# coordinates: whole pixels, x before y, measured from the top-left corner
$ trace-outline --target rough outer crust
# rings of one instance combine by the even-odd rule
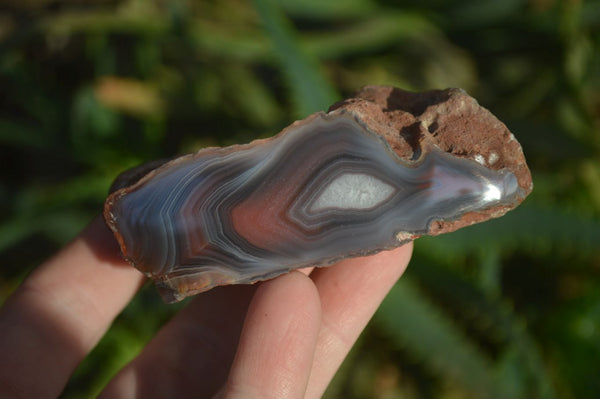
[[[343,110],[353,113],[373,131],[383,136],[398,155],[405,160],[416,160],[425,154],[431,146],[436,146],[446,152],[478,162],[493,170],[507,169],[515,175],[524,193],[519,203],[531,192],[533,185],[530,172],[520,145],[508,128],[486,109],[480,106],[476,100],[460,89],[435,90],[419,93],[410,92],[391,87],[381,86],[366,86],[352,97],[332,105],[328,111]],[[453,231],[466,226],[501,216],[518,204],[512,206],[502,205],[491,208],[483,212],[471,212],[454,221],[433,223],[428,234],[436,235]]]

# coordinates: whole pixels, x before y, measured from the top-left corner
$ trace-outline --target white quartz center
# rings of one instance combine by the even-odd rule
[[[392,186],[372,176],[362,173],[347,173],[341,175],[330,182],[327,186],[314,201],[310,209],[311,212],[316,212],[328,209],[352,209],[361,210],[373,208],[383,203],[391,197],[395,190]]]

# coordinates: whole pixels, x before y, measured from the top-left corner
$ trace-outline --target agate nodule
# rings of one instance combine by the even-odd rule
[[[354,97],[334,105],[328,113],[317,113],[294,123],[272,138],[224,148],[210,148],[185,156],[136,168],[118,178],[105,205],[105,219],[119,241],[124,258],[155,281],[165,301],[173,302],[220,285],[257,282],[302,267],[327,265],[345,258],[371,254],[398,246],[421,235],[435,235],[502,215],[519,204],[532,189],[531,178],[519,144],[505,126],[464,92],[457,89],[419,93],[411,93],[388,87],[365,87]]]

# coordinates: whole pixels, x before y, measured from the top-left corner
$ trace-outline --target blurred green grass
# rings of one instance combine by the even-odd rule
[[[208,145],[228,145],[274,134],[293,120],[320,109],[366,84],[393,85],[412,90],[461,86],[502,119],[521,141],[534,177],[535,191],[522,207],[500,219],[442,237],[418,239],[412,265],[379,310],[326,393],[328,398],[438,398],[595,398],[600,389],[600,217],[600,1],[559,0],[375,1],[258,0],[186,1],[97,0],[89,2],[38,0],[9,0],[0,5],[0,205],[0,300],[6,299],[31,269],[71,238],[99,211],[111,181],[121,170],[150,159],[196,150]],[[113,373],[137,353],[152,335],[180,306],[163,306],[152,287],[145,287],[77,371],[63,397],[93,397]]]

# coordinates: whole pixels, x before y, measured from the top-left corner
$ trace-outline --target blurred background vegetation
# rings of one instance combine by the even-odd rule
[[[522,143],[534,177],[535,191],[521,207],[500,219],[445,236],[418,239],[410,270],[392,291],[331,384],[327,398],[597,398],[600,387],[600,2],[573,0],[433,0],[427,1],[345,0],[252,0],[175,1],[161,0],[4,0],[0,6],[0,301],[6,298],[30,270],[70,239],[100,210],[111,180],[123,169],[150,159],[188,152],[210,145],[226,145],[272,135],[295,119],[321,109],[366,84],[385,84],[413,90],[461,86],[504,121]],[[166,319],[181,307],[163,305],[152,287],[146,287],[123,313],[89,358],[83,362],[63,395],[68,398],[93,396],[118,368],[134,356]]]

